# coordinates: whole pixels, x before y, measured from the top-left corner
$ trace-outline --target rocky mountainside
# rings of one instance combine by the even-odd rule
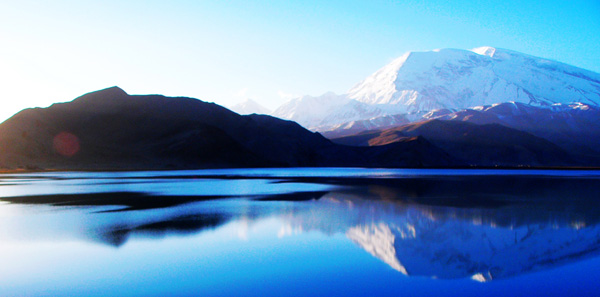
[[[383,128],[368,129],[359,129],[365,126],[358,123],[353,127],[322,133],[337,142],[352,145],[374,145],[381,142],[383,135],[387,135],[388,142],[393,140],[389,133],[396,135],[402,130],[401,126],[412,127],[418,126],[425,122],[433,120],[475,124],[487,126],[494,124],[520,131],[543,139],[551,144],[546,148],[553,150],[558,147],[570,156],[572,164],[577,163],[581,166],[600,165],[600,114],[600,108],[594,106],[579,103],[569,104],[556,104],[538,107],[527,104],[515,102],[507,102],[485,106],[481,106],[457,111],[443,109],[432,111],[421,116],[419,121],[411,124],[407,118],[400,118],[396,121],[404,124],[387,126],[382,124]],[[445,146],[436,142],[437,136],[430,139],[426,131],[420,134],[418,129],[408,134],[408,136],[422,135],[442,147]],[[455,135],[449,134],[445,136],[454,139],[455,144],[464,139],[464,135]],[[484,134],[481,139],[485,139],[493,134]],[[506,138],[507,144],[517,139]],[[444,123],[445,126],[459,124]],[[485,130],[484,126],[479,128]]]
[[[580,103],[568,104],[556,104],[545,107],[538,107],[516,102],[508,102],[497,104],[477,107],[454,112],[447,110],[439,110],[431,112],[423,116],[424,119],[432,119],[458,121],[480,124],[498,124],[525,132],[546,139],[570,152],[577,153],[591,157],[600,156],[600,111],[599,107]]]
[[[462,121],[452,121],[431,120],[422,122],[386,129],[333,139],[337,143],[346,145],[365,146],[374,146],[387,145],[404,140],[409,137],[423,137],[452,156],[472,166],[562,166],[587,165],[578,162],[567,152],[549,141],[531,134],[497,124],[486,124],[480,125]]]

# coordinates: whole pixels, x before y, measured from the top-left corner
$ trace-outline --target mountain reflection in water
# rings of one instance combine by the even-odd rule
[[[201,195],[197,190],[188,196],[150,195],[153,202],[140,207],[134,202],[147,197],[147,193],[129,193],[123,208],[108,207],[120,203],[114,199],[101,199],[125,194],[109,192],[92,196],[55,195],[49,198],[41,196],[17,196],[0,198],[0,200],[14,204],[51,204],[58,212],[84,206],[86,212],[75,217],[61,216],[48,219],[65,221],[22,226],[24,234],[59,234],[118,247],[137,237],[159,239],[168,236],[188,236],[208,230],[219,231],[220,226],[233,222],[242,221],[251,223],[274,218],[281,222],[280,236],[316,231],[326,234],[342,234],[368,253],[405,275],[445,279],[470,278],[479,281],[489,281],[547,269],[600,254],[600,229],[599,225],[600,195],[597,177],[576,177],[564,178],[531,176],[527,177],[497,176],[376,178],[297,177],[289,178],[269,177],[268,187],[289,184],[313,184],[322,186],[321,190],[302,192],[302,185],[294,191],[272,194],[246,194],[218,196]],[[99,201],[109,201],[104,206]]]
[[[597,255],[600,247],[600,229],[596,222],[587,220],[584,213],[577,215],[545,209],[534,210],[519,204],[490,209],[472,208],[457,208],[441,206],[429,206],[412,203],[407,204],[396,201],[367,200],[363,197],[340,193],[329,193],[316,203],[312,211],[287,215],[286,220],[293,230],[318,230],[329,233],[344,232],[347,237],[375,257],[406,275],[449,279],[469,277],[482,281],[513,276],[527,272],[548,268],[588,256]]]

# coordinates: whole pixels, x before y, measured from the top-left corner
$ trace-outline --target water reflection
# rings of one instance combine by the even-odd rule
[[[256,190],[237,195],[202,195],[195,186],[193,195],[151,195],[147,193],[117,193],[22,196],[0,198],[12,205],[50,204],[50,216],[27,215],[4,218],[3,236],[17,233],[31,240],[38,238],[75,238],[119,247],[139,238],[158,240],[170,236],[188,236],[210,230],[218,233],[221,226],[231,222],[257,223],[275,218],[281,223],[278,236],[302,236],[309,230],[331,235],[341,234],[369,254],[405,275],[445,279],[470,278],[480,281],[508,278],[529,272],[547,269],[600,254],[600,229],[599,225],[600,195],[597,178],[517,177],[510,176],[496,177],[438,177],[385,178],[316,178],[310,177],[274,178],[267,183],[262,179],[257,179]],[[286,186],[290,191],[277,193],[265,191],[264,186]],[[309,183],[315,187],[302,187]],[[231,185],[232,179],[224,181]]]
[[[100,229],[95,234],[95,238],[103,242],[117,247],[125,244],[131,235],[140,235],[144,237],[155,238],[162,238],[171,235],[191,235],[206,229],[213,229],[227,222],[230,219],[220,214],[211,214],[207,215],[191,215],[173,218],[168,220],[160,221],[139,225],[132,227],[118,225]]]
[[[600,247],[600,229],[596,222],[587,221],[582,213],[573,217],[569,214],[539,209],[530,217],[531,209],[527,210],[520,205],[503,206],[495,209],[461,208],[431,206],[393,201],[370,200],[339,193],[330,193],[314,204],[310,212],[290,214],[286,217],[290,230],[318,230],[328,233],[343,232],[351,240],[370,254],[384,262],[394,269],[406,275],[449,279],[470,277],[482,281],[509,277],[532,271],[549,268],[589,256],[597,255]]]

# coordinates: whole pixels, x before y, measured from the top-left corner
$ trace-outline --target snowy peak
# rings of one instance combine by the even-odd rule
[[[253,100],[249,98],[242,102],[230,107],[230,110],[242,115],[253,114],[270,114],[271,112],[270,110]]]
[[[561,103],[579,102],[595,105],[600,104],[600,74],[557,62],[511,51],[489,47],[481,47],[472,50],[444,49],[426,52],[412,52],[405,55],[382,68],[358,84],[348,92],[348,97],[369,104],[387,105],[385,109],[400,113],[426,112],[435,109],[462,109],[480,105],[487,105],[500,102],[513,101],[540,106]]]

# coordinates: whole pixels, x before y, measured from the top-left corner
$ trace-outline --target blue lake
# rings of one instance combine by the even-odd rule
[[[600,289],[600,171],[518,170],[398,170],[295,168],[133,172],[65,172],[0,174],[0,296],[465,296],[597,296]]]

